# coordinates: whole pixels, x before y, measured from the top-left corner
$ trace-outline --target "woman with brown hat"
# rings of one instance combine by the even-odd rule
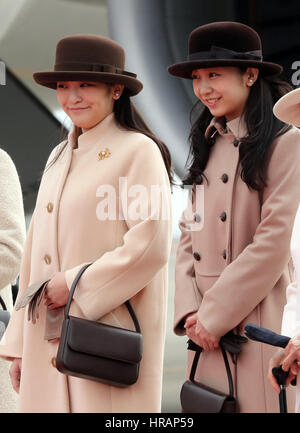
[[[192,204],[194,210],[197,205],[197,187],[204,192],[204,207],[189,220],[184,213],[180,225],[182,233],[177,253],[176,270],[175,317],[174,330],[179,335],[186,335],[203,349],[197,368],[196,379],[202,383],[222,392],[228,393],[228,381],[219,343],[220,338],[232,330],[236,333],[243,333],[244,326],[248,321],[279,332],[285,297],[285,288],[290,281],[288,266],[290,258],[289,245],[293,222],[300,197],[300,132],[295,128],[289,127],[274,117],[272,111],[274,103],[292,87],[277,78],[282,69],[279,65],[263,61],[261,42],[258,34],[248,26],[234,22],[217,22],[198,27],[190,34],[188,61],[169,66],[169,72],[174,76],[193,80],[193,88],[201,106],[200,113],[193,124],[190,135],[191,142],[189,172],[183,184],[193,185]],[[236,363],[231,363],[236,396],[240,412],[278,412],[278,400],[266,378],[269,359],[274,351],[273,347],[249,341],[244,345]],[[187,364],[190,368],[195,352],[189,351]]]
[[[171,242],[170,189],[171,171],[169,150],[150,131],[130,101],[130,97],[140,92],[143,86],[134,73],[124,71],[125,54],[122,47],[110,39],[94,35],[75,35],[62,38],[57,45],[55,71],[34,73],[36,83],[56,90],[58,99],[64,111],[70,116],[74,125],[67,138],[52,151],[42,178],[36,204],[27,238],[20,279],[20,288],[16,304],[19,309],[14,311],[8,328],[0,344],[0,355],[13,361],[10,373],[14,389],[19,392],[20,412],[160,412],[167,287],[167,263]],[[79,281],[71,307],[71,315],[128,329],[135,329],[124,302],[130,299],[140,325],[143,339],[143,354],[137,383],[129,387],[121,388],[62,374],[56,368],[56,357],[63,310],[68,298],[69,290],[78,271],[86,263],[92,263]],[[20,303],[29,288],[46,279],[44,301],[39,306],[37,320],[28,320],[31,316]],[[151,192],[160,187],[159,197]]]
[[[300,206],[299,204],[294,223],[291,241],[291,251],[295,273],[294,272],[295,280],[289,284],[286,290],[286,294],[287,302],[285,306],[282,321],[281,334],[290,336],[291,340],[285,349],[279,349],[275,355],[270,359],[268,377],[270,382],[274,389],[279,393],[280,389],[272,373],[272,367],[281,365],[285,371],[289,371],[289,376],[286,383],[288,386],[291,381],[297,377],[297,384],[295,412],[300,413],[300,382],[299,378],[300,366],[299,364],[300,360],[300,300],[299,296],[300,282],[300,244],[299,240],[300,234]],[[283,96],[275,105],[273,110],[276,117],[282,121],[297,127],[300,127],[300,87]]]

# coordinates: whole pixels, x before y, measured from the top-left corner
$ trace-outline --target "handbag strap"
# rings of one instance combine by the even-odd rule
[[[220,346],[222,353],[225,365],[228,380],[229,390],[229,395],[230,397],[234,397],[234,389],[232,376],[230,367],[225,349],[224,349],[222,344],[220,342]],[[195,377],[196,370],[198,365],[200,355],[203,350],[200,346],[197,346],[197,349],[196,349],[194,358],[190,373],[189,379],[193,382]]]
[[[69,316],[69,312],[73,296],[77,285],[79,280],[84,272],[92,263],[90,263],[85,265],[80,269],[75,278],[70,289],[70,292],[68,300],[66,305],[64,315],[65,313],[65,319]],[[136,315],[132,306],[129,300],[125,302],[125,304],[133,321],[136,331],[140,333],[141,329]]]
[[[0,304],[3,310],[7,310],[6,304],[5,303],[2,297],[0,295]]]

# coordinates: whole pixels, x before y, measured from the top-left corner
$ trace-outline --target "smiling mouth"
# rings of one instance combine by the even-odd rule
[[[222,98],[220,97],[216,98],[210,98],[205,100],[205,104],[211,107],[212,107]]]
[[[72,111],[79,111],[84,110],[90,108],[88,107],[69,107],[69,110]]]

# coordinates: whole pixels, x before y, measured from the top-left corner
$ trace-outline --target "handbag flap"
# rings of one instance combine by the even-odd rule
[[[188,380],[184,383],[182,387],[180,396],[183,412],[196,413],[217,413],[221,412],[224,404],[230,397],[218,391],[212,389],[206,386],[199,383]]]
[[[130,363],[138,363],[142,357],[142,334],[137,332],[112,326],[71,316],[65,320],[69,321],[68,326],[68,345],[73,351],[85,353],[99,357],[107,358]]]

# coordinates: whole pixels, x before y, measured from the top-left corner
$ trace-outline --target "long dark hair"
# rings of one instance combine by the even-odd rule
[[[268,161],[268,155],[270,147],[275,138],[285,133],[291,126],[287,125],[275,117],[272,110],[275,103],[278,99],[293,88],[290,84],[276,77],[270,77],[266,78],[258,76],[258,78],[252,87],[246,103],[243,115],[248,131],[248,135],[240,139],[239,153],[241,168],[241,177],[248,187],[255,190],[262,190],[267,184],[267,178],[266,165]],[[192,125],[189,137],[190,145],[190,149],[187,164],[190,162],[188,169],[188,175],[183,181],[183,185],[199,184],[203,182],[204,171],[208,162],[211,148],[214,144],[214,140],[205,137],[205,132],[212,118],[211,112],[198,101],[193,108],[191,112],[191,123],[196,111],[197,118]],[[240,68],[241,73],[244,73],[246,69]],[[199,106],[201,106],[199,115]]]
[[[168,175],[171,185],[174,185],[173,172],[171,165],[171,156],[169,150],[165,144],[154,135],[134,105],[131,101],[127,91],[125,88],[120,98],[114,102],[114,108],[115,118],[118,124],[126,130],[138,132],[142,133],[152,139],[157,145],[161,153]],[[50,161],[45,170],[48,170],[58,159],[66,147],[68,142],[66,141],[54,158]],[[76,140],[82,132],[80,127],[74,126],[74,133]]]

